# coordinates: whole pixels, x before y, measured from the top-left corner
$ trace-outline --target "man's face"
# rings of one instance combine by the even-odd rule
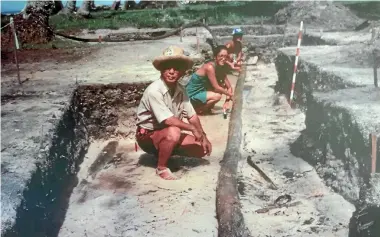
[[[238,41],[241,42],[242,40],[242,36],[240,35],[236,35],[238,36],[234,36],[233,39],[234,41]]]
[[[184,62],[178,61],[166,61],[161,64],[161,71],[162,79],[168,84],[175,84],[185,73],[186,69],[186,65]]]

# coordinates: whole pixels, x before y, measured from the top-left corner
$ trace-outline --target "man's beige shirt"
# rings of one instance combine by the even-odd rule
[[[184,118],[188,118],[189,119],[196,114],[196,113],[190,101],[184,88],[182,88],[178,83],[173,96],[173,97],[169,94],[169,89],[162,79],[158,79],[149,85],[144,92],[143,96],[137,109],[137,125],[141,127],[146,129],[153,130],[161,129],[164,127],[161,123],[165,120],[173,116],[181,120]]]

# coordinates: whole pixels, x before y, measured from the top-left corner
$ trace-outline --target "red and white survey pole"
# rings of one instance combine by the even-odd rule
[[[290,105],[292,104],[294,93],[295,84],[297,71],[298,63],[298,59],[300,52],[300,48],[302,37],[303,25],[303,21],[301,21],[300,26],[300,28],[298,36],[298,41],[297,45],[295,61],[294,65],[294,69],[292,81],[290,96],[289,101]]]

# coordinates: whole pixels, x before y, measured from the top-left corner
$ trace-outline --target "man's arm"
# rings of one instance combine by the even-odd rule
[[[203,129],[198,116],[195,113],[193,116],[188,119],[189,123],[195,126],[197,130],[202,132],[202,139],[198,141],[200,141],[204,151],[207,156],[208,156],[211,154],[212,150],[212,146],[209,140],[208,139],[206,134]]]
[[[241,42],[239,42],[239,51],[237,57],[237,61],[236,59],[237,62],[242,61],[243,55],[243,51],[242,53],[243,49],[243,46]]]
[[[192,132],[195,128],[195,126],[191,124],[186,123],[179,119],[173,116],[163,121],[163,124],[167,126],[174,126],[180,128],[182,130],[190,131]]]
[[[198,116],[196,114],[194,115],[190,118],[188,120],[190,124],[191,125],[192,125],[199,131],[204,135],[205,135],[205,133],[202,127]]]
[[[243,54],[241,50],[238,54],[236,62],[237,61],[238,62],[243,61],[242,56],[243,58]]]

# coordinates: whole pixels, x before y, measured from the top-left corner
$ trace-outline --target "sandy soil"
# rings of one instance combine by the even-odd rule
[[[312,166],[301,159],[293,156],[290,152],[288,144],[294,141],[304,127],[304,114],[298,110],[292,110],[287,103],[286,99],[275,94],[272,88],[277,78],[274,64],[262,65],[250,66],[245,85],[246,89],[245,101],[243,105],[243,122],[244,144],[242,144],[242,153],[244,158],[251,156],[253,161],[270,177],[277,186],[279,190],[272,190],[267,182],[248,164],[246,160],[242,160],[239,165],[241,182],[239,186],[240,195],[242,200],[242,210],[247,226],[255,236],[348,236],[348,223],[353,211],[355,210],[354,206],[325,186]],[[255,211],[274,203],[275,199],[284,193],[292,196],[292,202],[301,201],[299,205],[287,208],[277,208],[265,213],[256,213]]]

